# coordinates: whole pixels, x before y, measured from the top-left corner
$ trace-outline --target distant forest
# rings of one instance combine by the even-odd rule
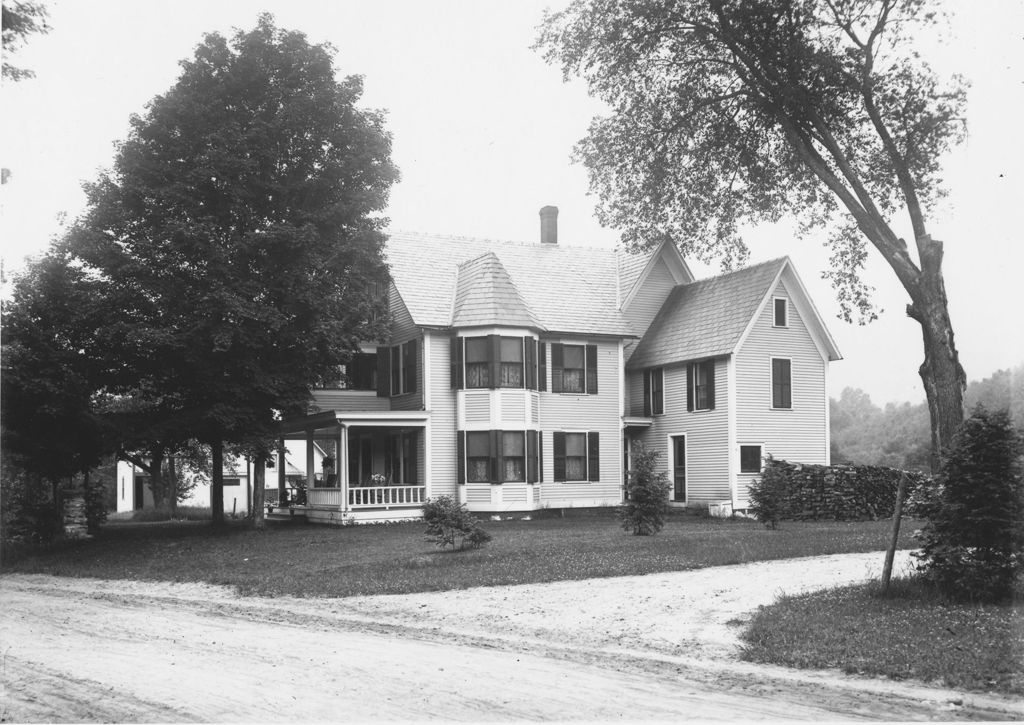
[[[832,462],[887,466],[927,472],[930,442],[929,417],[926,404],[890,403],[883,408],[875,405],[863,390],[848,387],[842,391],[840,399],[830,398]],[[1008,409],[1014,423],[1018,429],[1024,429],[1024,362],[1011,370],[999,370],[990,377],[969,383],[965,395],[965,410],[969,415],[979,403],[990,410]]]

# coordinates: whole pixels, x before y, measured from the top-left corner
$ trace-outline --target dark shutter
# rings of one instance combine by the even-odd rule
[[[547,391],[547,344],[540,340],[538,348],[538,391]]]
[[[388,397],[391,395],[390,382],[390,348],[386,347],[378,347],[377,352],[377,397]]]
[[[588,394],[598,394],[597,357],[597,345],[587,345],[585,349],[586,381],[586,388],[585,392]]]
[[[551,350],[552,382],[551,388],[551,392],[556,393],[561,393],[563,388],[563,346],[559,343],[551,343]]]
[[[537,458],[538,446],[538,432],[531,430],[526,432],[526,471],[527,477],[526,479],[528,483],[535,483],[538,479],[538,462]]]
[[[537,435],[537,478],[538,482],[544,482],[543,456],[543,432],[538,430]]]
[[[404,359],[404,379],[405,387],[404,392],[417,392],[417,364],[418,347],[416,339],[412,339],[403,346]]]
[[[687,364],[686,386],[687,384],[686,392],[687,410],[692,412],[694,409],[694,363]]]
[[[599,432],[591,432],[587,434],[588,442],[587,454],[588,458],[588,481],[600,481],[599,462]]]
[[[708,394],[707,392],[708,409],[715,409],[715,360],[710,360],[705,363],[707,367],[707,376]]]
[[[643,373],[643,414],[646,418],[652,415],[651,397],[652,387],[651,382],[652,370],[645,370]]]
[[[488,335],[488,357],[490,377],[490,382],[489,387],[493,389],[501,387],[501,337],[498,335]]]
[[[536,369],[536,351],[537,343],[535,339],[531,337],[525,338],[524,353],[525,383],[525,388],[529,390],[537,390]]]
[[[490,430],[489,454],[490,458],[490,474],[489,478],[491,483],[500,483],[503,477],[502,444],[502,438],[501,431],[497,430]]]
[[[553,433],[553,440],[554,482],[566,481],[566,464],[565,460],[566,448],[565,433],[557,431]]]
[[[465,456],[466,450],[466,435],[465,431],[457,431],[457,468],[458,484],[466,484],[466,460]]]
[[[464,385],[463,346],[463,338],[456,336],[451,338],[450,343],[450,383],[452,389],[463,389]]]
[[[391,347],[391,391],[392,395],[400,395],[403,391],[401,384],[401,345]]]

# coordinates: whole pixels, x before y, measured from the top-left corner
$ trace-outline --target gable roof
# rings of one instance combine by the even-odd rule
[[[440,236],[392,231],[385,247],[393,281],[414,322],[419,326],[447,328],[454,324],[454,314],[472,316],[465,319],[483,320],[479,313],[490,302],[515,290],[522,304],[515,315],[522,323],[524,315],[537,323],[528,326],[555,332],[636,337],[629,323],[619,308],[618,252],[611,249]],[[475,277],[478,283],[489,268],[497,288],[489,293],[473,291]],[[475,324],[509,324],[487,319]],[[489,252],[495,260],[482,261]]]
[[[751,321],[789,260],[783,257],[740,270],[676,287],[668,297],[628,361],[627,368],[640,368],[730,354],[735,350]]]
[[[489,251],[481,256],[463,263],[458,268],[456,290],[451,319],[451,325],[459,327],[467,327],[483,325],[502,325],[540,329],[544,327],[524,300],[497,256]]]

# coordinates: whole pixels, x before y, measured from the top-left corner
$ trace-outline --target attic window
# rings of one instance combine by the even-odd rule
[[[773,326],[778,327],[788,327],[788,300],[785,298],[773,298],[774,310],[774,319]]]

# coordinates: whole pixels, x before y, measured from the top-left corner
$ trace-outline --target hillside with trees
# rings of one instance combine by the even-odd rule
[[[867,393],[859,389],[847,387],[843,390],[839,399],[830,398],[831,428],[831,450],[833,462],[889,466],[924,471],[928,471],[930,446],[928,410],[926,404],[888,403],[883,408],[873,403]],[[965,407],[969,411],[981,404],[991,411],[1008,410],[1012,422],[1019,429],[1024,428],[1024,362],[1011,369],[999,370],[989,377],[968,383],[965,395]]]

